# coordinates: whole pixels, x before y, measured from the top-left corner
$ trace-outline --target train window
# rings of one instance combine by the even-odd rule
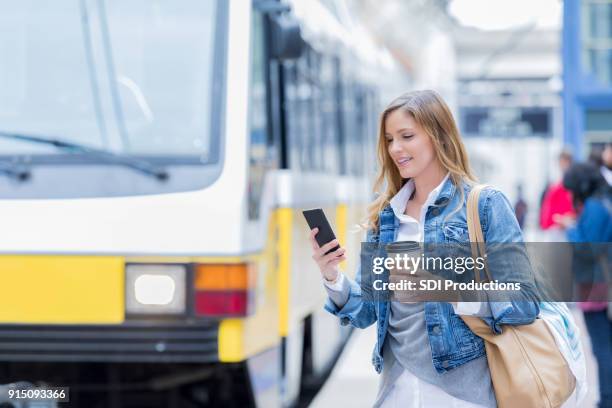
[[[341,103],[344,134],[345,148],[344,152],[347,165],[347,173],[351,175],[358,175],[363,165],[362,161],[354,158],[360,158],[359,151],[361,148],[359,141],[360,137],[359,134],[360,130],[357,123],[356,100],[355,84],[352,80],[346,79],[342,82],[342,99]]]
[[[300,133],[296,136],[302,139],[301,168],[308,171],[316,169],[316,156],[315,135],[312,118],[313,113],[312,98],[313,89],[309,80],[309,69],[307,57],[307,51],[298,61],[297,68],[298,66],[298,91],[297,95],[298,105],[298,109],[297,118],[300,125],[299,129]]]
[[[289,61],[284,63],[285,92],[285,109],[289,146],[291,168],[303,171],[318,171],[337,175],[340,171],[340,159],[339,148],[340,142],[338,121],[337,86],[338,76],[334,59],[309,48],[297,61]]]
[[[78,3],[72,1],[42,2],[38,4],[24,1],[15,3],[3,2],[0,8],[0,20],[4,32],[0,39],[2,54],[0,65],[0,120],[4,131],[60,136],[76,143],[86,143],[94,147],[105,147],[105,139],[96,119],[96,105],[90,82],[87,60],[87,54],[82,36],[81,11]],[[47,146],[2,139],[0,143],[2,154],[54,153],[58,150]]]
[[[119,98],[121,113],[118,117],[118,128],[124,149],[134,153],[164,155],[198,155],[204,161],[214,160],[210,153],[219,139],[211,137],[211,121],[215,120],[213,97],[214,83],[213,72],[215,29],[215,10],[217,2],[186,0],[181,2],[136,0],[127,2],[115,0],[106,3],[107,18],[110,38],[108,46],[112,45],[112,59],[116,67],[113,75],[116,79],[112,89],[116,89]]]
[[[365,142],[365,161],[367,164],[364,169],[367,175],[374,177],[376,170],[376,149],[378,141],[378,117],[379,107],[377,94],[373,89],[369,89],[367,93],[367,114],[368,124],[366,129]]]
[[[251,46],[250,80],[249,115],[249,136],[250,140],[249,159],[248,204],[248,213],[249,219],[258,219],[264,180],[266,171],[273,166],[274,158],[274,150],[272,149],[267,118],[267,81],[266,68],[268,61],[265,48],[264,16],[255,10],[252,15]]]
[[[297,109],[296,105],[297,91],[297,67],[294,61],[288,61],[283,64],[284,76],[284,102],[283,111],[285,116],[285,120],[288,142],[287,151],[289,167],[297,169],[300,165],[300,159],[299,155],[301,139],[297,139],[296,136],[298,133],[296,119]]]
[[[361,158],[359,165],[355,167],[355,174],[360,176],[365,173],[364,168],[363,154],[364,149],[365,137],[367,131],[366,106],[366,99],[365,90],[361,85],[356,89],[355,102],[355,112],[356,118],[355,122],[357,127],[355,134],[356,138],[355,152],[357,156]]]
[[[335,70],[335,64],[332,58],[325,56],[321,59],[320,71],[318,76],[321,82],[321,92],[322,94],[320,102],[321,118],[321,132],[323,140],[323,162],[326,167],[325,170],[333,174],[340,174],[341,165],[340,146],[340,141],[337,117],[338,113],[336,101],[336,90],[337,74]]]
[[[224,121],[226,47],[228,7],[225,1],[120,0],[94,1],[56,0],[52,2],[0,2],[0,20],[4,30],[0,40],[0,119],[2,130],[39,137],[37,143],[4,139],[0,140],[0,149],[3,159],[27,162],[33,176],[23,183],[15,184],[3,177],[0,182],[3,197],[34,199],[132,196],[197,190],[211,184],[221,173],[222,126]],[[48,139],[56,139],[122,155],[129,155],[151,164],[151,168],[136,161],[134,168],[106,156],[57,148]],[[169,177],[161,182],[150,169],[165,169]]]
[[[347,164],[348,158],[346,154],[346,136],[343,112],[343,85],[341,80],[342,76],[341,68],[342,66],[339,58],[335,57],[333,60],[334,82],[334,91],[333,102],[335,109],[334,114],[336,138],[337,140],[337,155],[339,158],[339,173],[343,175],[348,174],[348,166]]]
[[[314,169],[316,157],[314,142],[315,137],[312,118],[313,114],[312,98],[313,90],[309,78],[309,68],[307,58],[304,53],[298,60],[284,63],[285,77],[285,110],[287,118],[287,126],[289,133],[290,162],[293,169],[304,171],[310,171]]]
[[[313,158],[312,169],[318,171],[327,170],[324,158],[324,138],[321,114],[322,108],[322,97],[323,95],[319,78],[319,64],[320,60],[319,55],[314,50],[310,49],[307,54],[308,66],[308,70],[307,79],[310,85],[311,89],[310,113],[309,117],[311,122],[310,126],[312,138],[312,154]]]

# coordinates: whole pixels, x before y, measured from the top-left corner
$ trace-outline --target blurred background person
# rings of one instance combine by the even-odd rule
[[[607,298],[610,286],[610,258],[607,250],[612,239],[612,189],[607,183],[597,167],[592,163],[574,164],[566,173],[563,179],[563,185],[571,192],[578,217],[574,219],[571,215],[556,216],[556,222],[565,226],[568,240],[577,243],[596,243],[593,247],[595,255],[590,258],[574,257],[574,276],[580,299],[592,299],[594,300],[577,303],[584,313],[584,318],[591,341],[593,353],[597,362],[600,394],[598,407],[612,407],[612,323],[608,312],[609,303]]]
[[[517,187],[517,199],[514,206],[515,215],[519,224],[520,228],[523,229],[524,224],[528,209],[528,205],[524,199],[523,193],[523,189],[521,183]]]
[[[553,230],[564,229],[563,225],[556,222],[555,220],[557,216],[568,216],[574,219],[575,215],[571,193],[564,187],[562,180],[565,174],[572,164],[572,155],[568,150],[564,150],[559,154],[558,163],[561,174],[561,179],[548,187],[544,196],[542,203],[540,215],[540,227],[544,230]]]
[[[590,149],[587,161],[588,162],[594,165],[599,169],[603,164],[603,152],[604,148],[602,146],[594,145],[590,147]]]
[[[602,163],[600,170],[602,174],[609,186],[612,186],[612,143],[607,143],[604,148],[601,155]]]

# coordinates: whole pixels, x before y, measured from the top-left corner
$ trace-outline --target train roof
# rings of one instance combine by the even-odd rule
[[[382,73],[400,72],[399,66],[385,47],[377,45],[371,36],[363,26],[357,23],[342,24],[330,10],[318,0],[288,0],[296,16],[300,22],[303,39],[315,50],[323,54],[331,54],[353,63],[348,64],[352,74],[364,80],[373,81],[379,81]]]

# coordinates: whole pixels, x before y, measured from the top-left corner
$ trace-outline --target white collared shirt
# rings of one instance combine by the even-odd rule
[[[423,242],[424,238],[424,232],[425,218],[428,208],[434,204],[438,197],[445,183],[449,177],[450,173],[447,173],[443,180],[429,194],[425,202],[421,208],[418,220],[410,216],[405,214],[406,207],[415,189],[414,182],[411,178],[406,183],[390,201],[390,205],[395,215],[399,220],[400,224],[397,236],[397,241],[408,241]]]

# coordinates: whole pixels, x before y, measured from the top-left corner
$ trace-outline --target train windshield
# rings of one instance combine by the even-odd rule
[[[17,2],[0,2],[0,131],[59,138],[63,140],[120,154],[139,156],[167,163],[183,163],[210,164],[218,161],[220,139],[217,109],[221,99],[222,61],[218,54],[224,47],[220,43],[225,22],[218,16],[223,2],[194,0],[59,0],[49,1],[26,0]],[[33,164],[38,157],[73,160],[75,155],[42,143],[29,143],[25,140],[2,138],[0,142],[0,155],[4,160],[26,155]]]

